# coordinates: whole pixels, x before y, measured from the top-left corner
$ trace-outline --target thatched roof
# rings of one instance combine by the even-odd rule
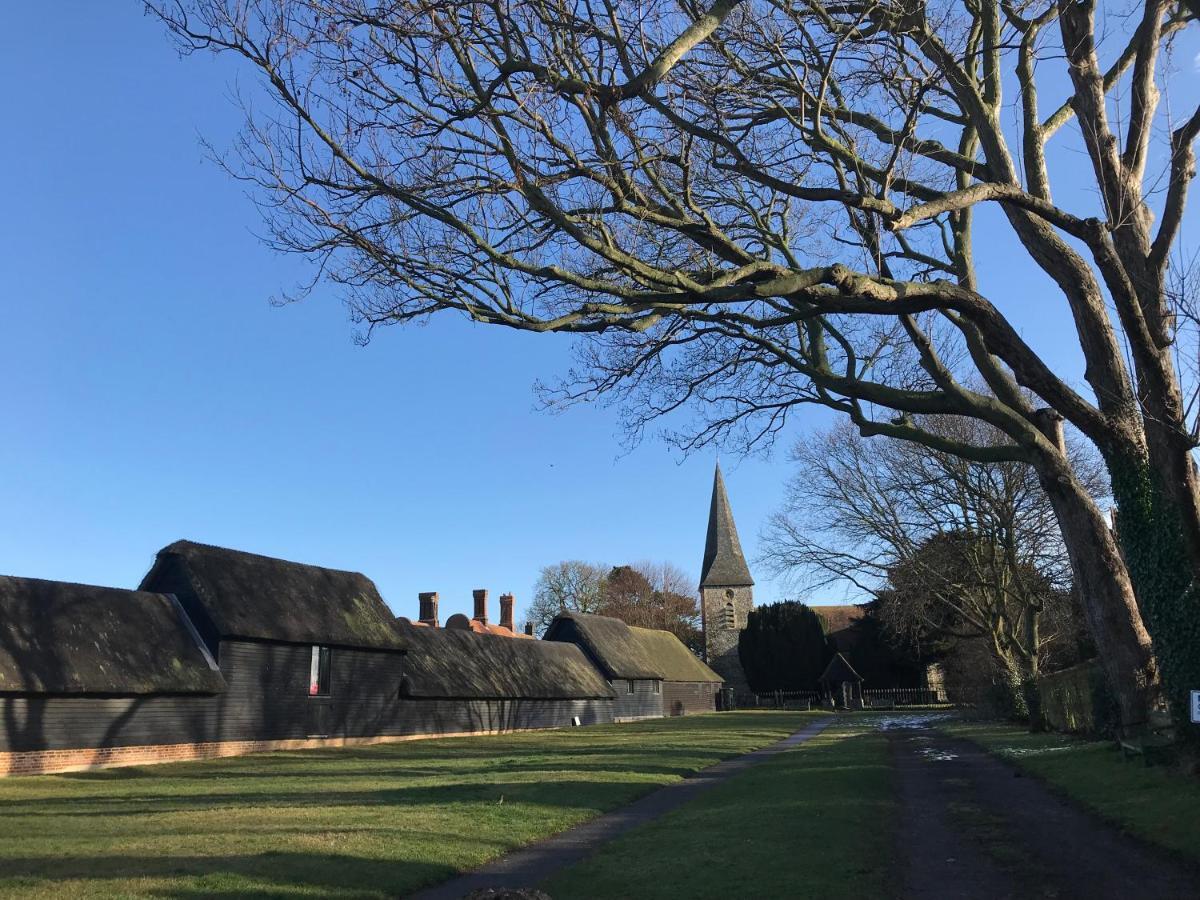
[[[187,541],[178,541],[160,550],[154,567],[141,584],[144,589],[180,592],[167,570],[175,562],[220,637],[386,649],[399,649],[401,645],[396,621],[372,581],[360,573],[336,570]]]
[[[51,694],[91,694],[140,695],[160,693],[217,693],[223,691],[226,683],[188,624],[177,602],[161,594],[16,577],[0,577],[0,692]]]
[[[609,679],[657,679],[673,681],[696,681],[721,682],[722,678],[697,659],[671,632],[635,627],[613,617],[570,612],[561,614],[555,618],[545,636],[546,641],[579,643]]]
[[[514,640],[510,637],[400,624],[398,628],[408,652],[405,658],[405,694],[417,698],[507,699],[580,699],[613,697],[612,690],[579,648],[571,644],[532,640]]]
[[[819,682],[823,684],[835,684],[845,682],[859,682],[863,680],[843,654],[839,652],[831,660],[820,677]]]
[[[702,564],[700,587],[727,587],[750,586],[754,584],[743,554],[719,464],[715,470],[704,556]]]
[[[668,631],[630,626],[638,642],[656,667],[661,678],[666,681],[683,682],[707,682],[718,683],[724,680],[685,646],[677,636]]]

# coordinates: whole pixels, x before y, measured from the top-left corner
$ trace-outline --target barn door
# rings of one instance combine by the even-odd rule
[[[312,737],[326,737],[330,735],[331,715],[331,703],[329,698],[321,697],[310,697],[307,708],[307,736]]]

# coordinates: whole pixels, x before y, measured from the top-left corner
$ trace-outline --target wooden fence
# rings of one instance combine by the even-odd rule
[[[961,699],[953,699],[942,688],[895,688],[891,689],[863,689],[862,693],[863,707],[885,709],[916,706],[941,706],[956,705]],[[750,695],[750,702],[737,705],[763,708],[788,709],[807,709],[827,705],[827,700],[819,691],[777,691]]]
[[[942,688],[895,688],[893,689],[864,689],[862,693],[865,706],[869,708],[889,708],[907,706],[926,706],[949,705],[955,703]]]

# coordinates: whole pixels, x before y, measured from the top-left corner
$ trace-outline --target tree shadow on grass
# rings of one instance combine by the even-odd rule
[[[40,798],[0,805],[5,821],[12,823],[22,818],[75,817],[131,817],[229,809],[293,808],[298,809],[331,809],[397,807],[442,807],[503,801],[570,808],[594,805],[594,801],[610,797],[622,802],[632,794],[657,788],[656,783],[581,779],[566,781],[483,781],[431,786],[404,786],[390,788],[375,784],[356,791],[329,791],[298,781],[294,790],[254,792],[211,792],[182,796],[176,793],[140,794],[133,796]]]
[[[179,882],[170,886],[138,888],[153,896],[172,897],[211,896],[281,896],[303,889],[327,896],[356,897],[396,896],[448,878],[459,872],[449,865],[426,862],[372,859],[339,854],[297,853],[289,852],[248,855],[198,856],[167,855],[154,857],[111,854],[93,857],[36,857],[6,861],[0,869],[0,891],[9,879],[30,888],[40,881],[54,883],[68,880],[77,886],[105,889],[104,881],[161,880]],[[112,886],[117,895],[128,891],[118,884]]]

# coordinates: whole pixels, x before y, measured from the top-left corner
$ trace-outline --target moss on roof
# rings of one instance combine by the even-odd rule
[[[722,678],[702,661],[673,633],[663,630],[629,626],[635,638],[652,661],[663,680],[679,682],[723,682]]]
[[[0,576],[0,692],[47,694],[92,694],[141,695],[159,693],[219,693],[226,685],[184,619],[182,610],[172,598],[159,594],[35,579]]]
[[[552,641],[573,641],[572,627],[587,652],[597,661],[608,679],[659,679],[673,681],[697,681],[720,682],[721,678],[696,657],[670,632],[633,626],[613,617],[579,613],[564,613],[555,618],[546,634],[546,639]]]
[[[511,637],[477,633],[467,630],[453,630],[397,624],[408,652],[405,658],[405,690],[408,696],[420,698],[510,699],[584,699],[613,697],[612,690],[579,648],[572,644],[532,640],[515,640]]]
[[[159,551],[158,560],[173,556],[181,561],[192,587],[221,637],[392,649],[401,648],[399,632],[394,618],[372,581],[360,573],[331,569],[187,541],[178,541]],[[154,589],[156,572],[152,568],[141,587]]]

